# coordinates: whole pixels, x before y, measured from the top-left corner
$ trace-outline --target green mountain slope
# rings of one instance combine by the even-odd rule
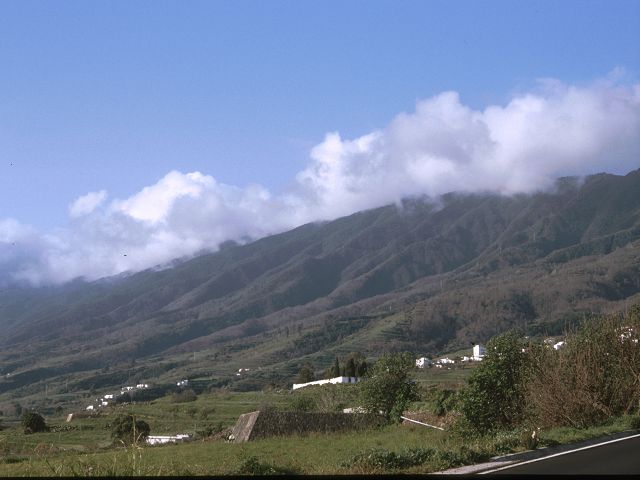
[[[203,255],[162,270],[151,270],[90,283],[76,281],[61,287],[8,289],[0,292],[0,395],[25,394],[44,382],[82,389],[94,379],[101,385],[118,384],[130,378],[171,378],[199,371],[216,376],[230,375],[235,365],[262,365],[264,371],[253,380],[266,382],[291,373],[302,360],[330,361],[334,355],[356,350],[376,354],[381,350],[408,348],[424,354],[481,341],[513,324],[537,331],[558,329],[570,317],[586,310],[607,311],[640,299],[640,169],[623,176],[596,174],[581,182],[569,178],[559,180],[553,192],[507,197],[490,194],[447,194],[437,203],[416,199],[319,224],[310,224],[244,245],[227,245],[215,254]]]

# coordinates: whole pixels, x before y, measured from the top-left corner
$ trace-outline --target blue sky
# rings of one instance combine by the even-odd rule
[[[513,100],[541,90],[539,79],[555,79],[562,87],[543,85],[542,99],[562,97],[562,105],[576,105],[567,89],[576,88],[590,92],[604,81],[609,91],[626,87],[626,99],[633,104],[624,115],[612,108],[616,118],[627,118],[621,130],[635,129],[638,77],[640,73],[640,1],[534,1],[256,1],[4,1],[0,3],[0,217],[0,243],[29,243],[19,258],[48,257],[46,235],[57,235],[56,244],[106,235],[76,220],[101,206],[103,217],[91,220],[116,230],[107,210],[148,222],[160,221],[161,213],[132,215],[131,205],[145,201],[160,202],[157,192],[176,189],[167,206],[177,198],[195,198],[221,184],[233,187],[224,191],[238,201],[268,199],[278,204],[272,208],[294,208],[296,221],[328,218],[388,201],[393,195],[353,202],[347,210],[325,208],[309,210],[306,200],[319,192],[299,191],[318,186],[317,173],[331,163],[327,151],[359,158],[374,158],[373,150],[401,156],[421,142],[439,144],[443,136],[412,140],[410,149],[392,150],[388,133],[417,111],[417,103],[449,91],[458,93],[423,109],[426,113],[461,106],[479,114],[490,106],[507,107]],[[554,174],[582,174],[607,167],[595,160],[587,165],[576,160],[544,172],[545,178]],[[246,225],[221,236],[256,236],[292,226],[286,222],[252,231],[256,219],[246,219]],[[636,148],[632,140],[609,165],[625,174]],[[522,177],[481,185],[508,192],[520,190]],[[424,182],[408,193],[441,193],[428,186],[441,180],[424,172]],[[151,256],[137,265],[123,264],[103,272],[142,268],[158,258]],[[0,268],[24,264],[0,250]],[[353,159],[349,190],[364,168]],[[91,191],[82,204],[71,217],[69,206]],[[510,123],[489,115],[491,125]],[[180,254],[208,246],[200,242]],[[215,222],[206,226],[216,232],[223,227]],[[369,139],[368,134],[382,131],[382,138]],[[466,188],[466,184],[452,182],[451,188]],[[438,126],[420,123],[433,132]],[[177,174],[161,183],[171,171]],[[335,131],[341,137],[325,137]]]

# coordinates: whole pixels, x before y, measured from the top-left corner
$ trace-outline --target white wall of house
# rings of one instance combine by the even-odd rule
[[[480,344],[478,344],[473,346],[473,357],[478,358],[484,357],[486,354],[486,350],[484,346]]]
[[[421,358],[416,359],[416,367],[420,368],[424,368],[432,365],[432,361],[428,358],[424,357],[419,357]]]
[[[152,436],[148,436],[146,442],[151,445],[170,443],[181,442],[190,440],[190,436],[187,434],[180,434],[173,436],[164,436],[160,435]]]
[[[329,379],[315,381],[299,384],[293,384],[293,390],[294,390],[308,386],[315,385],[322,385],[331,383],[332,384],[354,384],[358,382],[358,378],[354,377],[345,377],[339,376],[341,377],[336,377]]]

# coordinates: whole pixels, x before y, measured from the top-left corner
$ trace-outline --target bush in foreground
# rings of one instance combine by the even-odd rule
[[[111,434],[112,438],[117,439],[127,444],[133,444],[145,441],[148,436],[149,436],[150,430],[148,423],[142,420],[136,420],[132,415],[126,414],[118,416],[111,425]]]
[[[409,403],[419,399],[416,385],[408,376],[413,369],[415,362],[413,354],[406,352],[405,353],[385,354],[376,361],[369,376],[359,383],[362,405],[369,413],[381,413],[389,422],[400,423],[402,415]]]
[[[28,434],[46,431],[47,427],[44,418],[36,412],[28,411],[22,414],[21,423],[25,434]]]

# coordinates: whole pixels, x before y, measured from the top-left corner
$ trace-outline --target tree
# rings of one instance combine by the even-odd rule
[[[367,375],[368,366],[367,362],[363,359],[360,363],[357,364],[357,367],[356,376],[361,378]]]
[[[332,369],[332,377],[336,377],[340,376],[340,366],[338,358],[336,356],[334,365]]]
[[[36,412],[27,411],[23,413],[21,420],[22,425],[24,429],[24,433],[27,434],[46,431],[47,427],[44,418]]]
[[[374,365],[369,376],[359,384],[362,406],[370,413],[381,413],[389,421],[397,423],[401,421],[401,416],[409,403],[418,399],[416,384],[410,379],[409,374],[412,370],[415,362],[414,357],[410,352],[386,354],[379,358]]]
[[[514,330],[493,338],[487,344],[486,355],[481,363],[474,371],[469,379],[467,388],[462,392],[461,405],[461,412],[470,430],[476,433],[483,434],[503,428],[511,427],[521,422],[525,407],[525,399],[526,383],[529,364],[518,334]]]
[[[305,383],[314,381],[315,379],[314,367],[310,362],[306,362],[301,368],[298,375],[297,383]]]
[[[350,377],[356,377],[356,365],[353,357],[350,357],[347,362],[345,369],[345,376]]]
[[[120,414],[114,421],[111,426],[111,435],[113,439],[118,439],[127,444],[137,443],[146,439],[150,432],[150,428],[146,421],[140,420],[136,420],[131,414]]]

